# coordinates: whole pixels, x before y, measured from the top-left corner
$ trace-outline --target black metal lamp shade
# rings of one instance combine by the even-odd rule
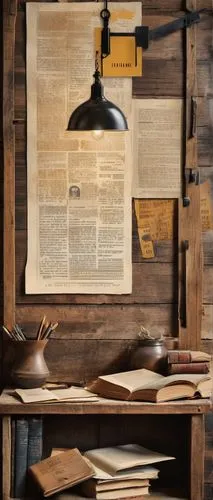
[[[90,99],[86,101],[75,109],[70,117],[67,129],[69,131],[105,130],[114,130],[121,131],[128,130],[127,120],[121,110],[115,105],[104,97],[103,88],[100,78],[100,73],[96,70],[94,74],[95,81],[91,88],[91,95]]]

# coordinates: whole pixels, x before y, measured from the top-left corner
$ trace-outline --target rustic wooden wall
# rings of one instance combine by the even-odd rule
[[[54,320],[59,318],[60,326],[48,345],[47,356],[51,368],[54,367],[54,375],[67,378],[67,362],[61,363],[60,355],[71,361],[68,374],[72,378],[94,376],[102,370],[114,369],[115,361],[120,368],[120,361],[129,345],[135,337],[141,324],[149,328],[169,336],[176,336],[178,332],[177,319],[177,229],[172,241],[155,242],[155,258],[148,261],[143,259],[141,255],[133,210],[133,291],[131,295],[116,296],[106,295],[24,295],[24,276],[26,260],[27,225],[26,175],[27,171],[26,160],[26,133],[25,32],[25,0],[19,0],[16,30],[15,76],[15,126],[16,148],[16,318],[24,327],[29,334],[33,332],[41,316],[45,313]],[[149,48],[144,54],[144,77],[134,79],[133,88],[134,97],[182,97],[184,90],[184,80],[183,76],[184,64],[183,35],[181,31],[151,44]],[[198,91],[199,98],[198,105],[199,162],[201,169],[201,180],[213,178],[212,166],[211,125],[209,112],[211,99],[211,84],[212,19],[208,16],[198,26],[197,48],[198,61],[197,65]],[[210,340],[213,336],[211,329],[213,314],[212,287],[213,283],[212,250],[213,240],[211,231],[204,234],[204,301],[202,335],[206,349],[212,348]],[[157,2],[147,1],[143,2],[143,22],[151,27],[163,24],[180,15],[183,1],[162,1]],[[199,1],[197,7],[210,7],[211,1]],[[94,359],[95,352],[97,363],[91,367],[90,359]],[[55,348],[57,340],[57,359],[55,359]]]
[[[177,217],[173,241],[155,242],[155,258],[148,261],[142,258],[137,235],[134,211],[133,212],[133,294],[120,296],[94,295],[24,295],[24,278],[26,259],[27,227],[27,203],[26,126],[25,5],[25,0],[19,0],[16,28],[15,63],[15,89],[16,189],[16,320],[30,336],[34,331],[44,313],[52,320],[59,320],[60,326],[50,340],[46,352],[46,356],[53,378],[63,380],[86,380],[101,373],[122,369],[126,366],[130,349],[141,324],[157,334],[158,330],[168,336],[176,336],[178,332],[177,313]],[[144,77],[134,79],[133,88],[134,97],[182,97],[184,92],[184,53],[183,32],[178,32],[161,40],[151,43],[148,51],[144,53]],[[201,171],[201,181],[209,179],[213,195],[213,109],[211,114],[211,106],[213,106],[212,18],[208,15],[197,27],[198,128],[199,163]],[[204,265],[203,317],[202,328],[202,348],[213,354],[213,231],[203,233]],[[185,3],[180,0],[143,0],[143,23],[153,27],[166,23],[180,15]],[[212,454],[213,416],[209,415],[206,421],[207,448],[206,455],[206,500],[213,497]],[[198,8],[212,8],[212,0],[197,0]],[[0,209],[4,205],[0,196]],[[2,186],[2,168],[0,180]]]

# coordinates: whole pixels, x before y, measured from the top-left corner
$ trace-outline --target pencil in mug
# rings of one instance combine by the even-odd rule
[[[15,331],[22,337],[22,340],[27,340],[26,337],[21,328],[18,324],[15,324],[14,327]]]
[[[42,330],[44,326],[46,320],[46,316],[43,316],[42,320],[40,324],[36,339],[39,340],[40,340],[42,332]]]
[[[50,324],[50,325],[44,334],[42,338],[43,339],[48,339],[52,332],[57,328],[58,324],[58,322],[54,323],[56,324]]]
[[[14,335],[12,331],[11,333],[4,325],[2,327],[4,331],[8,336],[9,338],[13,340],[17,340]]]

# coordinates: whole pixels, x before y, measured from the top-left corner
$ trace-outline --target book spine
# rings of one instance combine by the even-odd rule
[[[28,437],[28,420],[25,418],[17,418],[15,426],[15,459],[14,457],[15,469],[14,492],[16,497],[20,498],[25,496],[26,484],[27,462]]]
[[[16,422],[14,418],[11,421],[11,475],[10,492],[10,496],[13,498],[15,495],[15,483],[14,485],[15,477],[15,442],[16,438],[15,434],[16,430],[15,431],[16,423]]]
[[[186,351],[170,350],[168,352],[168,363],[190,363],[192,360],[190,351]]]
[[[174,374],[180,374],[184,373],[193,374],[205,374],[209,372],[210,368],[210,364],[207,362],[199,362],[201,363],[195,362],[197,363],[189,363],[183,364],[185,363],[179,363],[169,364],[168,369],[168,371],[169,375]]]
[[[28,445],[27,458],[27,468],[28,468],[32,465],[40,461],[41,461],[42,457],[43,441],[43,422],[42,417],[34,418],[34,417],[29,419]]]

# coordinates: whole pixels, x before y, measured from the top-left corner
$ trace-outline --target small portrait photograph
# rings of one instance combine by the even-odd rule
[[[69,198],[73,199],[77,199],[80,198],[80,190],[79,186],[75,185],[71,185],[69,188]]]

